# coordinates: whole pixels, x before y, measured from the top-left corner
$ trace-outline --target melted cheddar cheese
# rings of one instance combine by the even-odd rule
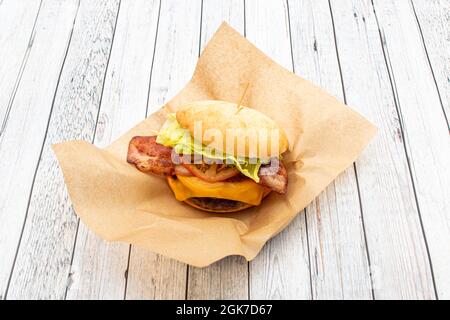
[[[193,176],[179,176],[176,178],[169,176],[167,180],[170,187],[174,193],[176,199],[182,201],[194,197],[206,197],[226,199],[244,202],[253,205],[259,205],[263,197],[264,192],[264,188],[250,179],[238,182],[220,182],[210,183]]]

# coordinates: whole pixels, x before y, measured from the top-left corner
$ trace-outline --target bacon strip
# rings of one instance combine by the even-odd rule
[[[259,184],[269,188],[274,191],[281,194],[285,194],[287,190],[288,178],[286,169],[283,163],[277,159],[273,159],[270,164],[264,165],[261,166],[258,173],[260,180]]]
[[[161,175],[173,175],[175,171],[174,165],[172,162],[171,156],[172,148],[156,143],[156,136],[135,136],[130,140],[127,157],[127,162],[135,165],[137,169],[143,172]]]
[[[135,165],[140,171],[147,173],[151,173],[159,175],[190,175],[192,174],[181,165],[172,163],[172,148],[161,145],[156,142],[156,136],[136,136],[131,139],[129,145],[127,159],[128,162]],[[271,163],[260,167],[258,174],[260,178],[260,184],[278,193],[283,194],[287,191],[288,178],[286,169],[282,162],[277,159],[272,159]],[[247,178],[241,174],[227,180],[228,181],[239,181]]]

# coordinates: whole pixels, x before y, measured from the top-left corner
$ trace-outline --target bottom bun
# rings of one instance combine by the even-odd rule
[[[206,211],[220,213],[224,213],[240,211],[253,206],[253,205],[238,201],[232,200],[215,198],[201,197],[195,197],[184,200],[184,202],[189,205],[195,208]]]
[[[193,197],[185,200],[184,202],[189,205],[193,207],[204,211],[220,213],[229,213],[234,212],[241,211],[250,207],[253,207],[253,205],[239,201],[232,200],[226,199],[215,198],[205,197]],[[270,193],[270,189],[266,189],[263,195],[263,199]]]

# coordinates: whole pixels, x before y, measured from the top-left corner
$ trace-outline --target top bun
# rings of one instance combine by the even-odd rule
[[[201,139],[203,144],[215,149],[235,156],[252,158],[277,157],[288,149],[288,141],[284,132],[272,119],[258,111],[244,106],[240,106],[238,111],[237,104],[228,102],[215,100],[203,101],[193,102],[182,107],[176,112],[176,118],[179,124],[190,132],[192,137],[197,140]],[[198,128],[196,133],[194,130],[196,121]],[[201,132],[201,137],[195,136]]]

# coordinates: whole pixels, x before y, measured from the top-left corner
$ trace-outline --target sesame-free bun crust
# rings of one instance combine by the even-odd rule
[[[213,148],[235,156],[254,158],[259,158],[267,156],[277,156],[288,149],[288,141],[284,132],[273,120],[264,114],[256,110],[243,106],[238,109],[237,104],[224,101],[214,100],[193,102],[182,107],[177,111],[176,116],[177,120],[182,127],[188,130],[194,138],[198,140],[198,138],[194,133],[195,122],[201,123],[201,132],[203,144]],[[230,134],[227,135],[227,129],[237,129],[238,135]],[[272,137],[277,137],[278,134],[278,149],[276,143],[271,143]],[[214,136],[217,129],[223,139],[218,139]],[[261,128],[269,134],[263,135],[257,134]],[[235,141],[226,141],[232,139]],[[211,134],[204,134],[208,132]]]

